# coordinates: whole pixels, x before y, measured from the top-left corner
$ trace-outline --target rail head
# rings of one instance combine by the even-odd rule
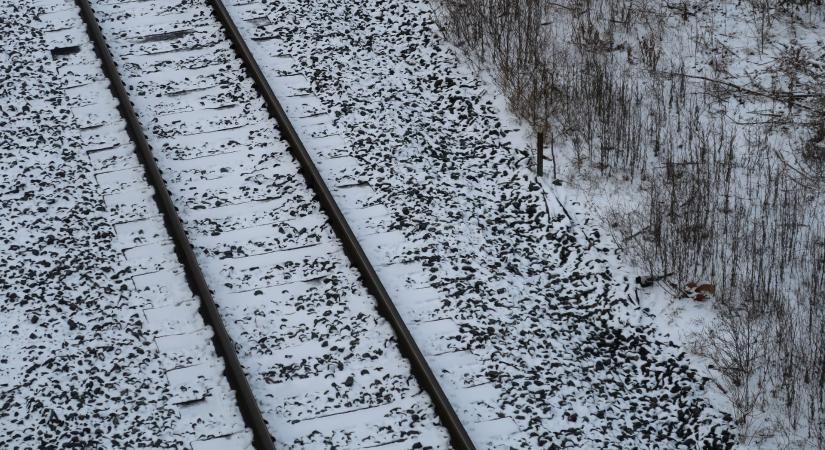
[[[142,126],[135,112],[124,84],[92,7],[88,0],[75,0],[101,63],[104,73],[110,81],[110,88],[119,102],[119,109],[127,126],[127,131],[135,146],[139,157],[145,169],[147,178],[155,191],[155,198],[175,245],[176,251],[185,269],[187,278],[194,293],[200,298],[202,315],[213,330],[216,349],[223,358],[226,366],[225,374],[231,386],[235,391],[239,408],[245,422],[252,432],[254,446],[259,450],[275,450],[274,441],[260,410],[234,348],[233,343],[221,318],[209,288],[174,205],[159,168],[156,163]]]
[[[208,0],[225,31],[263,98],[270,112],[276,120],[284,137],[302,168],[308,183],[317,194],[322,207],[328,215],[332,226],[343,245],[345,252],[351,261],[362,274],[364,283],[369,291],[377,300],[380,308],[395,331],[403,354],[410,360],[414,373],[431,398],[438,414],[451,436],[451,442],[455,448],[465,450],[475,450],[475,446],[414,339],[340,209],[299,136],[280,103],[222,0]]]

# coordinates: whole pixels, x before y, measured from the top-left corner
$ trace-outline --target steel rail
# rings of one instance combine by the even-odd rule
[[[101,59],[103,70],[110,82],[110,87],[118,100],[121,114],[126,121],[128,133],[136,147],[150,183],[154,187],[155,197],[173,241],[179,258],[185,269],[190,286],[201,302],[200,311],[206,323],[213,328],[215,348],[225,361],[225,375],[236,394],[239,409],[247,426],[253,431],[253,443],[258,450],[275,450],[274,441],[252,392],[229,335],[221,318],[209,288],[165,183],[160,170],[157,165],[141,124],[135,112],[104,35],[88,0],[75,0],[81,11],[82,18],[86,24],[88,33],[93,42],[97,55]]]
[[[410,360],[414,375],[430,396],[437,412],[451,436],[451,443],[456,448],[464,450],[476,450],[474,445],[452,406],[369,260],[292,124],[264,75],[222,0],[208,0],[232,43],[236,52],[243,62],[257,89],[264,99],[267,107],[278,123],[282,134],[302,168],[303,173],[310,187],[315,191],[322,206],[329,218],[335,233],[342,242],[346,254],[363,276],[363,281],[370,293],[377,299],[380,310],[391,325],[398,338],[401,353]]]

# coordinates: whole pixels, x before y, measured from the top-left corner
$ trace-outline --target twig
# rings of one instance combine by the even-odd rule
[[[783,163],[784,166],[790,169],[801,177],[805,179],[810,179],[815,178],[807,174],[804,173],[800,170],[786,161],[779,151],[773,150],[779,160]],[[791,179],[799,184],[804,187],[808,189],[816,190],[817,188],[808,184],[804,183],[799,179],[791,178]]]
[[[782,91],[764,92],[758,91],[729,82],[722,80],[696,75],[691,75],[673,72],[660,72],[660,74],[670,76],[680,76],[692,79],[697,79],[726,86],[748,94],[770,98],[776,100],[780,97],[785,97],[789,99],[821,98],[825,97],[821,94],[807,94]],[[803,105],[795,105],[807,110],[811,111],[814,110]]]

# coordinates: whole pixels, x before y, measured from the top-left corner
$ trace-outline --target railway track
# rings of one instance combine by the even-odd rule
[[[20,148],[4,157],[4,185],[19,189],[28,184],[18,174],[40,172],[33,177],[39,187],[30,199],[47,206],[59,198],[68,217],[43,207],[20,204],[4,196],[2,234],[9,235],[8,223],[14,219],[32,240],[42,231],[49,233],[44,243],[20,243],[43,257],[49,266],[62,267],[61,272],[42,274],[30,271],[24,280],[2,286],[3,293],[39,285],[42,293],[19,304],[31,315],[29,341],[45,335],[34,344],[17,339],[26,348],[15,351],[0,342],[5,354],[21,359],[30,379],[10,378],[26,396],[16,400],[3,394],[4,417],[0,419],[0,448],[91,446],[103,448],[133,448],[151,446],[167,448],[250,448],[251,436],[237,407],[236,396],[223,373],[225,366],[213,343],[214,330],[199,312],[200,304],[183,275],[184,270],[153,198],[153,188],[145,179],[121,177],[123,173],[143,170],[91,41],[73,1],[49,0],[21,3],[15,12],[25,17],[14,36],[13,48],[29,47],[19,62],[30,71],[14,70],[15,83],[30,93],[17,99],[12,88],[2,99],[30,110],[29,124],[45,127],[14,130],[18,138],[41,142],[42,151]],[[26,253],[3,261],[4,283],[13,280],[15,268],[32,267],[32,262],[12,262]],[[53,417],[48,427],[35,434],[23,424],[40,418],[46,410]],[[4,300],[4,323],[21,322],[6,315],[15,303]],[[62,361],[64,374],[56,384],[56,372],[50,361]],[[72,298],[70,310],[58,306],[63,298]],[[24,223],[32,210],[39,210],[33,223]],[[2,369],[3,387],[11,372]],[[95,411],[91,421],[84,411]]]
[[[201,311],[214,331],[217,348],[226,363],[226,375],[237,394],[238,405],[260,448],[363,447],[404,448],[474,447],[389,297],[221,1],[77,1],[106,73],[112,84],[131,137],[143,157],[145,172],[123,171],[121,183],[137,182],[146,177],[152,185],[192,289],[201,298]]]

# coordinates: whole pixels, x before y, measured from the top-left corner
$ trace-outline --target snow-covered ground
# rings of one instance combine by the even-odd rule
[[[102,0],[92,4],[154,151],[170,192],[199,259],[269,428],[280,448],[448,448],[448,436],[405,360],[399,353],[391,327],[378,313],[374,299],[367,293],[303,177],[278,129],[205,1],[169,2],[165,0],[138,2]]]
[[[241,1],[229,6],[254,44],[253,49],[363,243],[477,445],[482,448],[513,447],[722,448],[733,446],[736,431],[728,415],[709,406],[695,365],[657,328],[656,319],[639,306],[613,246],[580,204],[566,201],[564,209],[530,170],[531,155],[519,131],[501,125],[514,123],[491,85],[480,81],[438,34],[429,5],[423,1],[384,0],[319,2],[307,0],[281,0],[273,2]]]
[[[3,74],[0,88],[0,300],[0,449],[66,448],[122,449],[127,448],[248,449],[251,442],[211,340],[212,332],[198,313],[199,303],[188,286],[138,160],[75,5],[71,0],[0,2],[0,64]]]
[[[822,105],[825,11],[818,2],[661,1],[523,2],[542,15],[534,28],[521,32],[517,8],[502,12],[495,23],[480,24],[479,17],[511,2],[494,0],[467,2],[440,0],[442,25],[456,43],[472,53],[471,63],[513,95],[505,104],[533,122],[529,103],[516,100],[519,90],[507,75],[517,69],[502,63],[506,51],[497,35],[519,35],[547,50],[538,63],[527,57],[525,65],[540,68],[522,87],[550,73],[554,89],[537,94],[550,103],[548,112],[561,184],[551,189],[563,202],[582,204],[604,234],[609,234],[625,251],[622,268],[632,276],[671,273],[651,288],[639,289],[640,302],[654,313],[654,322],[690,354],[701,374],[711,377],[707,398],[737,419],[740,445],[758,448],[822,448],[825,441],[823,424],[822,329],[823,306],[819,287],[825,280],[820,261],[825,261],[822,160],[824,116]],[[691,295],[690,283],[709,283],[717,295]],[[461,31],[460,24],[474,24],[486,29]],[[523,136],[527,146],[535,147],[534,136]],[[645,268],[638,271],[628,264],[629,258]],[[520,127],[516,120],[505,125]]]
[[[691,334],[712,324],[712,304],[672,299],[660,289],[635,291],[636,270],[624,261],[596,213],[638,198],[624,183],[591,184],[563,170],[561,188],[532,175],[532,136],[506,110],[505,98],[441,37],[425,0],[236,0],[228,3],[278,94],[478,447],[665,448],[729,448],[737,436],[724,400],[705,384],[719,374],[683,352]],[[0,79],[0,270],[0,350],[0,448],[93,444],[103,447],[146,446],[199,449],[206,438],[230,434],[233,447],[245,449],[249,441],[211,344],[151,196],[72,1],[28,1],[0,4],[1,68],[15,75]],[[394,338],[350,267],[238,60],[202,0],[104,1],[94,2],[155,151],[272,431],[281,445],[296,448],[446,446],[446,435],[395,346]],[[697,11],[722,31],[712,61],[699,52],[685,64],[696,77],[724,67],[726,82],[788,90],[787,80],[753,77],[748,67],[785,63],[786,48],[751,52],[756,29],[742,23],[736,9],[722,4]],[[785,40],[806,49],[818,46],[816,28],[799,29]],[[560,167],[572,167],[573,150],[559,146]],[[750,109],[729,105],[734,120],[752,120]],[[671,33],[669,49],[685,49],[678,33]],[[212,448],[228,448],[228,441],[211,441]],[[702,22],[691,15],[686,29]]]
[[[545,3],[541,43],[549,49],[550,70],[562,75],[552,121],[556,134],[555,149],[562,186],[551,189],[563,202],[583,204],[600,226],[646,269],[638,273],[625,262],[622,267],[634,276],[673,272],[653,288],[639,289],[641,303],[653,311],[656,324],[686,350],[710,358],[699,362],[700,373],[711,378],[709,398],[740,421],[740,444],[757,448],[804,448],[823,447],[821,370],[823,355],[821,319],[823,312],[820,290],[824,248],[822,154],[822,105],[825,11],[815,2],[739,2],[735,1],[623,2],[604,0],[584,4],[576,2]],[[627,94],[631,120],[612,120],[608,114],[570,118],[561,99],[599,79],[607,71],[612,85]],[[697,297],[683,294],[687,282],[712,283],[718,295]],[[664,220],[660,228],[647,228],[668,214],[671,199],[681,205],[677,211],[689,220]],[[592,111],[592,104],[622,104],[616,90],[580,109]],[[630,138],[612,130],[623,124],[639,133]],[[636,139],[636,154],[621,147]],[[592,128],[593,141],[578,140]],[[502,70],[493,69],[497,82],[502,82]]]

